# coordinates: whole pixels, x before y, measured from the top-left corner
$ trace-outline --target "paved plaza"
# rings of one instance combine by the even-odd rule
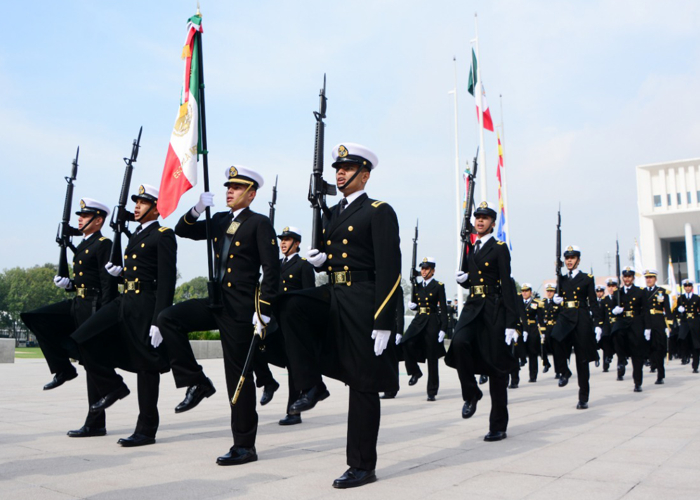
[[[0,498],[16,500],[73,499],[224,499],[228,498],[287,499],[344,498],[411,499],[650,499],[697,500],[700,496],[700,377],[676,360],[669,365],[665,386],[654,385],[655,376],[645,371],[644,393],[632,393],[631,372],[622,382],[592,366],[590,410],[578,411],[576,377],[564,388],[558,388],[551,371],[534,384],[527,383],[526,368],[519,389],[509,391],[510,424],[505,442],[484,443],[490,405],[487,393],[472,420],[461,419],[462,402],[456,372],[441,364],[441,390],[435,403],[425,401],[425,376],[415,387],[407,387],[408,376],[401,374],[402,389],[395,400],[383,402],[376,483],[353,490],[334,490],[330,483],[345,470],[345,439],[348,390],[340,382],[328,381],[331,397],[306,414],[301,425],[283,428],[276,423],[285,414],[286,386],[284,382],[270,405],[259,407],[260,421],[257,443],[259,462],[236,467],[218,467],[214,460],[232,445],[222,359],[201,362],[219,391],[191,412],[177,415],[172,410],[184,395],[184,390],[176,390],[170,373],[162,375],[160,401],[161,422],[155,445],[132,449],[117,446],[117,439],[132,434],[137,414],[136,379],[131,373],[124,376],[133,393],[107,411],[107,437],[68,439],[65,431],[80,427],[87,410],[84,369],[78,378],[53,391],[43,392],[42,387],[51,377],[43,359],[17,359],[14,364],[0,364]],[[284,371],[272,369],[279,381],[284,381]]]

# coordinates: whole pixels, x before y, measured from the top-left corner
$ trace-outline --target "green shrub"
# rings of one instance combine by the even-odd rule
[[[189,340],[220,340],[220,333],[217,329],[213,331],[203,331],[191,332],[188,334]]]

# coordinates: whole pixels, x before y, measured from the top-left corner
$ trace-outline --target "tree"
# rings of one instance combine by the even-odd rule
[[[174,303],[178,303],[187,300],[195,298],[208,298],[207,277],[197,277],[178,286],[175,291],[174,298]]]

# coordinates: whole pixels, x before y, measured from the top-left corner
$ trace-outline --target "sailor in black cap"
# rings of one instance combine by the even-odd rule
[[[555,296],[554,301],[562,306],[551,335],[555,354],[555,370],[561,374],[558,387],[565,387],[572,374],[568,365],[572,347],[575,351],[579,394],[577,409],[587,409],[590,391],[589,380],[590,376],[589,363],[598,359],[596,343],[602,335],[603,318],[598,303],[595,291],[595,280],[592,274],[585,274],[578,269],[581,255],[580,247],[568,246],[564,253],[564,262],[567,269],[562,269],[562,276],[559,276],[561,296]]]
[[[620,290],[620,303],[613,308],[612,313],[618,318],[612,327],[613,340],[615,344],[619,360],[631,357],[633,366],[634,392],[642,392],[643,367],[644,361],[649,355],[651,332],[650,314],[645,305],[645,293],[634,284],[635,270],[628,266],[622,272],[623,286]],[[618,365],[618,380],[622,380],[625,372],[626,361],[622,366]]]
[[[187,387],[186,397],[175,409],[176,414],[187,411],[215,393],[215,388],[196,360],[188,340],[188,333],[192,331],[218,329],[221,334],[229,402],[233,397],[243,369],[254,331],[261,332],[270,321],[272,302],[278,293],[280,272],[279,249],[275,233],[269,218],[249,209],[263,183],[262,175],[251,169],[241,166],[233,166],[225,170],[226,206],[230,209],[212,215],[213,240],[218,283],[221,293],[223,305],[218,307],[207,299],[192,299],[175,305],[163,311],[158,319],[167,346],[176,386],[180,388]],[[236,404],[231,406],[231,428],[233,436],[233,445],[227,453],[217,458],[217,464],[224,466],[243,464],[258,460],[255,446],[258,424],[255,388],[252,378],[247,374]],[[205,240],[207,236],[206,222],[197,220],[207,207],[213,206],[213,193],[201,193],[199,202],[182,216],[175,227],[177,236],[195,240]],[[260,282],[261,267],[264,274]]]
[[[488,375],[491,408],[488,433],[484,441],[497,441],[505,439],[508,422],[507,395],[508,375],[518,367],[518,360],[512,355],[511,345],[517,338],[516,326],[518,321],[518,312],[516,304],[516,291],[511,275],[510,253],[506,244],[496,240],[493,236],[497,214],[493,207],[497,205],[483,201],[474,212],[474,226],[478,237],[467,259],[467,273],[457,271],[456,282],[470,292],[455,329],[455,334],[445,359],[447,365],[457,369],[461,385],[463,401],[462,418],[469,418],[474,415],[478,402],[483,396],[476,382],[475,374]]]
[[[543,322],[544,318],[544,310],[543,303],[533,295],[532,286],[528,283],[522,283],[521,288],[520,307],[523,318],[522,341],[525,353],[528,358],[529,376],[529,383],[534,383],[537,381],[538,369],[538,357],[542,352],[542,340],[540,336],[540,326]]]
[[[337,488],[350,488],[376,481],[377,441],[381,414],[379,392],[396,392],[398,388],[398,363],[393,340],[401,276],[400,272],[401,258],[398,220],[393,208],[386,202],[369,199],[364,189],[378,163],[377,156],[366,147],[352,143],[342,143],[332,149],[337,186],[344,196],[339,204],[331,208],[331,215],[323,218],[324,233],[321,248],[310,249],[306,257],[317,269],[327,273],[330,283],[319,287],[286,294],[281,297],[281,322],[296,386],[303,390],[302,397],[290,408],[293,413],[309,410],[329,395],[321,381],[322,374],[340,380],[349,386],[349,400],[347,446],[347,463],[350,468],[332,484]]]
[[[416,286],[416,294],[410,299],[409,308],[417,313],[400,341],[404,350],[405,362],[407,371],[410,376],[409,386],[415,385],[422,374],[418,363],[427,362],[428,368],[427,395],[428,401],[434,401],[439,388],[438,360],[446,355],[443,342],[447,325],[447,313],[446,296],[444,284],[434,279],[435,269],[435,258],[426,256],[420,264],[422,282]]]
[[[106,271],[105,266],[109,259],[111,240],[103,236],[101,230],[109,213],[108,207],[99,201],[89,198],[82,198],[80,202],[80,208],[76,213],[78,217],[78,228],[74,230],[76,235],[83,234],[84,238],[75,249],[73,261],[73,279],[59,275],[54,277],[54,284],[72,294],[73,298],[21,314],[22,320],[37,338],[50,370],[54,375],[53,380],[44,386],[44,390],[53,389],[78,376],[69,358],[81,359],[77,345],[69,336],[97,310],[118,296],[118,281]],[[106,434],[104,412],[89,413],[84,424],[80,429],[68,431],[68,436],[73,437],[101,436]],[[91,377],[87,376],[88,404],[92,405],[98,401],[99,397]]]
[[[101,399],[90,407],[92,412],[101,412],[130,393],[121,376],[114,371],[115,366],[137,374],[139,414],[134,432],[130,437],[119,439],[118,444],[129,447],[153,444],[159,424],[158,401],[160,374],[169,371],[168,361],[156,321],[159,313],[173,302],[177,271],[176,267],[177,247],[174,232],[169,228],[160,226],[158,219],[160,215],[157,209],[158,189],[145,183],[132,198],[135,203],[133,218],[139,225],[131,235],[124,251],[123,267],[110,262],[105,267],[111,275],[123,278],[124,293],[98,311],[72,335],[80,345],[89,375],[93,377]]]
[[[680,324],[678,336],[679,349],[683,364],[688,364],[688,361],[692,354],[692,365],[693,373],[698,373],[698,366],[700,362],[700,297],[693,292],[693,282],[688,279],[682,280],[683,292],[678,299],[676,309],[676,316]]]
[[[553,350],[551,342],[551,331],[553,330],[561,306],[555,303],[553,299],[556,291],[556,285],[553,283],[547,283],[545,286],[545,297],[542,301],[541,306],[543,310],[542,323],[541,322],[542,342],[543,372],[547,373],[551,367],[548,355],[553,354]],[[555,374],[557,379],[560,378],[561,374]]]
[[[604,296],[600,299],[599,303],[603,317],[603,323],[602,328],[603,332],[599,341],[599,346],[603,353],[603,372],[608,372],[615,352],[612,335],[612,324],[618,320],[612,313],[612,309],[616,306],[616,294],[618,287],[618,281],[616,277],[607,279],[604,291]]]
[[[653,369],[657,374],[657,379],[656,384],[664,384],[665,372],[664,362],[667,352],[667,341],[673,319],[668,292],[663,288],[657,286],[657,281],[658,271],[654,269],[646,269],[644,273],[647,287],[644,289],[645,303],[645,307],[648,311],[651,330],[650,361]]]

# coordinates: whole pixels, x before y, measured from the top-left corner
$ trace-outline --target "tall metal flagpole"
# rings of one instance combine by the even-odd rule
[[[456,57],[453,56],[454,67],[455,87],[449,93],[453,94],[454,108],[455,151],[455,169],[456,181],[455,185],[456,191],[456,228],[455,235],[459,235],[461,230],[462,208],[461,193],[460,186],[461,182],[460,175],[459,148],[458,117],[457,92],[457,70]],[[463,304],[463,291],[462,287],[458,285],[457,289],[458,311],[458,317],[461,313]],[[461,242],[457,237],[457,269],[461,259]]]
[[[507,243],[509,250],[511,247],[510,220],[509,213],[509,207],[507,185],[507,171],[505,159],[505,131],[503,117],[502,95],[499,95],[501,120],[501,130],[502,132],[501,149],[503,164],[501,171],[502,187],[503,192],[502,192],[504,204],[505,226],[507,239]]]
[[[477,61],[477,72],[476,76],[477,80],[479,95],[479,110],[478,114],[480,138],[480,150],[479,181],[481,196],[481,201],[487,200],[487,171],[485,159],[484,135],[483,116],[484,112],[483,99],[483,90],[481,72],[481,61],[479,52],[478,23],[477,15],[475,12],[475,32],[476,36],[475,41]]]

